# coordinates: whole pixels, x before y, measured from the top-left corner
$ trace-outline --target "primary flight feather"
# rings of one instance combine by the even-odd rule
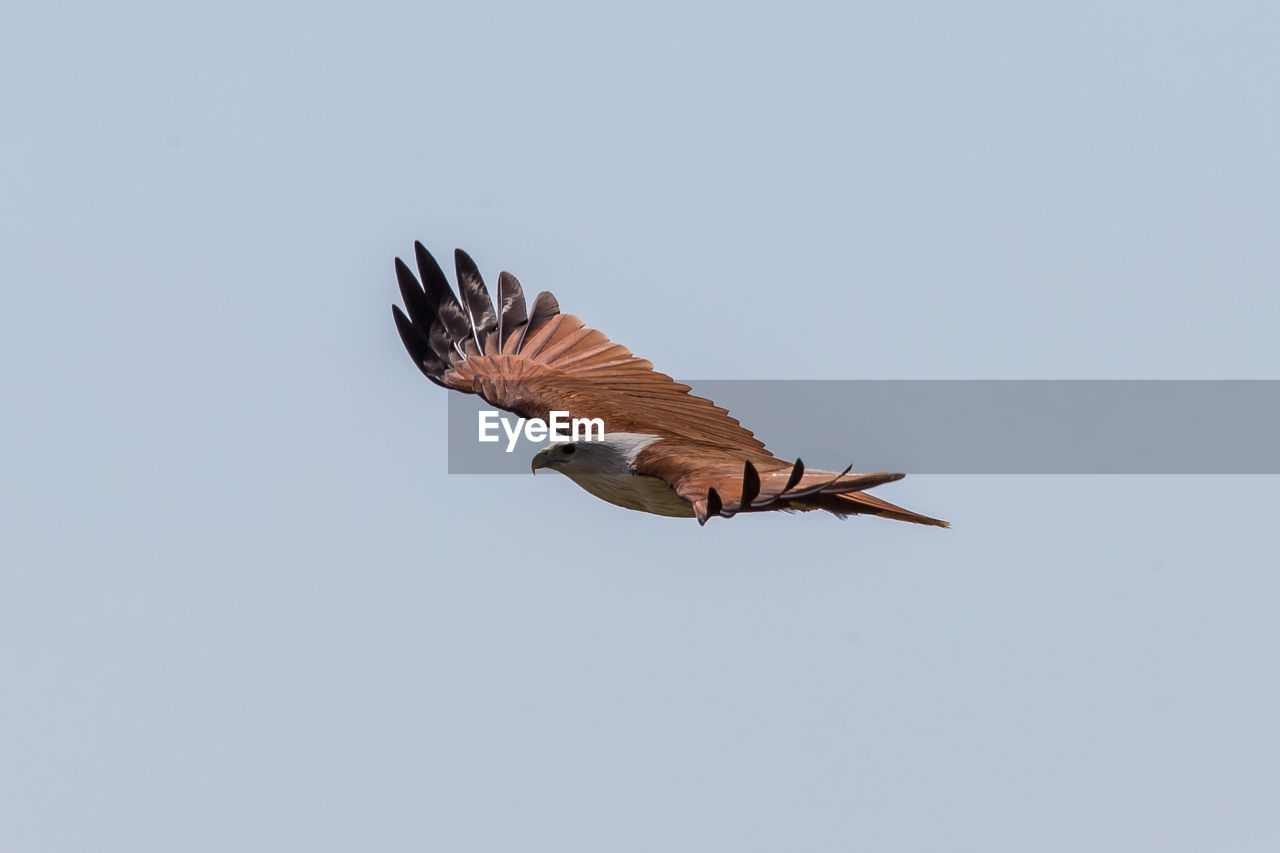
[[[437,261],[419,242],[414,244],[418,277],[397,257],[395,269],[405,309],[392,305],[395,324],[410,356],[428,379],[444,387],[480,396],[491,404],[524,417],[548,420],[552,411],[604,420],[603,440],[552,443],[535,455],[531,467],[557,469],[590,493],[619,506],[660,515],[695,518],[703,525],[711,516],[778,510],[825,510],[840,516],[867,514],[944,528],[949,523],[909,511],[864,493],[866,489],[905,477],[895,473],[852,474],[806,469],[802,463],[781,461],[724,409],[699,396],[572,315],[561,313],[555,297],[541,291],[528,309],[518,279],[505,271],[498,276],[496,305],[490,297],[476,264],[462,249],[454,253],[460,300]]]

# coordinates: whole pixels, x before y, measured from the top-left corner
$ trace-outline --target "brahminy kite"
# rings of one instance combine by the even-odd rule
[[[462,249],[454,252],[460,301],[436,260],[419,242],[414,245],[420,281],[399,257],[394,264],[405,311],[393,305],[394,321],[409,355],[430,381],[447,388],[478,395],[491,404],[526,418],[548,419],[552,411],[604,420],[604,438],[591,441],[554,441],[534,455],[531,467],[558,470],[594,496],[625,508],[671,517],[694,517],[703,525],[710,517],[776,510],[825,510],[841,517],[864,514],[941,527],[950,525],[865,494],[866,489],[904,478],[902,473],[851,474],[807,469],[798,458],[793,464],[780,460],[723,408],[690,393],[690,387],[654,370],[653,365],[561,309],[552,293],[540,292],[527,310],[521,286],[514,276],[504,271],[498,276],[496,308],[473,260]]]

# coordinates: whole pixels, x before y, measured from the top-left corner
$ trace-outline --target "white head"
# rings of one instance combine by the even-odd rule
[[[650,443],[659,440],[660,436],[632,433],[609,433],[599,440],[554,442],[544,447],[532,458],[531,469],[535,472],[541,468],[551,468],[574,478],[602,474],[615,474],[628,473],[637,454]]]

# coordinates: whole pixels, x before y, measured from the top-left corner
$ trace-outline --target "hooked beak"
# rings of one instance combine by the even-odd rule
[[[541,468],[550,467],[551,461],[548,449],[539,450],[532,458],[531,463],[531,472],[536,475],[536,471]]]

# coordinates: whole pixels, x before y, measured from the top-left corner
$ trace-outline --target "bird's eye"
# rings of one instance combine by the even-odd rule
[[[567,455],[574,453],[576,448],[573,444],[566,444],[562,446],[562,452]]]

